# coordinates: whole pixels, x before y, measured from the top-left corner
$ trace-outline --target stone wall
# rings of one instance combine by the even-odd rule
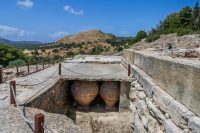
[[[129,95],[131,83],[129,82],[120,82],[120,97],[119,106],[119,110],[120,112],[129,111],[130,105]]]
[[[131,67],[132,75],[135,80],[135,81],[131,83],[131,88],[129,96],[131,100],[131,108],[134,113],[134,118],[133,127],[135,132],[138,133],[146,133],[144,132],[153,133],[164,133],[162,132],[171,133],[200,133],[200,118],[187,107],[183,104],[178,101],[173,97],[167,93],[164,89],[160,87],[154,82],[155,80],[138,67],[135,65],[131,65]],[[135,53],[130,52],[132,53],[128,56],[126,55],[128,61],[130,60],[130,62],[126,62],[123,58],[122,63],[126,68],[131,61],[133,64],[133,58],[135,54]]]
[[[64,80],[60,79],[55,85],[46,92],[45,92],[35,99],[29,103],[28,102],[28,106],[35,108],[38,108],[44,110],[48,112],[53,113],[65,114],[67,111],[69,104],[68,98],[69,82]]]
[[[191,110],[199,116],[200,116],[200,84],[200,65],[197,63],[190,62],[179,60],[178,60],[171,58],[158,57],[158,56],[146,54],[144,53],[132,50],[125,50],[123,56],[128,63],[136,65],[138,67],[150,76],[156,84],[160,86],[160,87],[174,98],[185,105],[185,106]],[[140,82],[144,82],[146,81],[142,81]]]

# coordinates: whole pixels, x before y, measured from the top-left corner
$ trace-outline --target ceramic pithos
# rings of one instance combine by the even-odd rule
[[[80,81],[79,81],[75,81],[72,85],[71,88],[71,92],[74,98],[77,102],[80,105],[84,107],[88,107],[93,100],[95,99],[99,92],[99,88],[97,82]]]
[[[100,95],[104,102],[105,102],[106,106],[111,108],[114,107],[119,100],[120,91],[116,83],[114,82],[105,82],[101,85],[100,90]]]

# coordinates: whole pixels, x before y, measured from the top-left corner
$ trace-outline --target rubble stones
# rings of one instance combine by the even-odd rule
[[[165,132],[168,133],[179,133],[182,131],[170,120],[168,119],[164,121]]]
[[[135,92],[132,91],[129,93],[129,97],[132,102],[136,102],[135,101],[137,97]]]
[[[151,78],[146,75],[142,77],[144,73],[141,72],[136,66],[131,66],[134,67],[134,72],[135,74],[139,74],[148,85],[141,87],[139,83],[137,82],[134,83],[137,89],[135,92],[137,95],[136,100],[130,105],[134,104],[136,106],[131,106],[131,108],[133,108],[135,116],[134,122],[134,128],[136,132],[161,133],[188,133],[192,132],[197,133],[200,131],[200,118],[198,117],[193,113],[185,106],[176,100],[155,84]],[[151,89],[152,95],[148,95],[146,90],[148,90],[151,86],[152,87]]]
[[[145,100],[146,98],[146,94],[145,93],[141,91],[141,92],[138,93],[138,96],[140,100]]]
[[[189,121],[189,126],[192,130],[192,131],[196,133],[200,133],[200,118],[195,116],[194,116],[190,118]]]

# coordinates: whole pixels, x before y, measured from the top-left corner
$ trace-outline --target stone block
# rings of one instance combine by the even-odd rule
[[[190,117],[195,116],[193,115],[195,114],[190,111],[182,104],[177,101],[164,91],[159,87],[157,86],[155,87],[154,88],[154,95],[153,99],[156,104],[163,112],[168,113],[174,123],[178,126],[182,128],[187,128],[187,121],[188,121]]]
[[[162,114],[160,110],[156,108],[156,107],[152,102],[151,100],[147,98],[146,100],[147,106],[148,109],[150,113],[153,117],[157,119],[157,121],[160,121],[158,122],[163,123],[164,119],[165,121],[165,116]]]
[[[200,118],[195,116],[193,118],[192,116],[189,120],[188,124],[190,128],[192,131],[192,132],[196,133],[200,133]]]
[[[139,117],[137,113],[135,114],[134,123],[134,132],[137,133],[147,133],[146,130],[145,130],[141,120],[140,121]]]
[[[129,95],[130,100],[133,102],[135,102],[137,98],[136,93],[132,91],[131,91]]]
[[[120,112],[126,111],[130,109],[130,105],[129,96],[131,84],[130,82],[120,82],[120,94],[119,109]]]
[[[181,129],[176,126],[170,119],[168,119],[164,121],[163,126],[164,124],[165,133],[181,133]]]
[[[138,100],[136,103],[136,108],[139,114],[139,116],[147,115],[148,113],[148,111],[146,103],[144,100]]]
[[[143,91],[139,91],[141,92],[138,92],[138,98],[141,100],[145,100],[146,99],[146,95]]]
[[[200,116],[200,96],[199,98],[200,92],[200,88],[199,90],[200,82],[200,69],[199,64],[193,61],[180,60],[176,59],[168,58],[164,57],[160,57],[152,54],[146,53],[139,51],[129,50],[125,50],[124,53],[124,58],[128,61],[126,62],[130,62],[149,75],[154,81],[159,86],[174,98],[183,104],[199,116]],[[144,89],[148,96],[151,97],[152,95],[151,87],[147,87],[149,86],[148,81],[145,85],[145,81],[144,79],[140,80],[141,79],[139,74],[137,73],[141,71],[139,71],[134,68],[133,69],[133,74],[138,77],[139,83],[143,82]]]

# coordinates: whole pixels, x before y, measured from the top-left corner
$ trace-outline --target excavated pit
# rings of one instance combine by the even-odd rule
[[[98,94],[88,107],[84,107],[80,105],[79,105],[72,94],[72,87],[74,82],[84,82],[82,81],[72,80],[68,80],[60,79],[55,85],[46,92],[41,95],[29,103],[28,104],[29,107],[41,109],[47,112],[65,115],[69,118],[73,120],[76,125],[80,127],[83,131],[84,132],[94,132],[92,133],[101,132],[132,132],[131,124],[133,119],[132,117],[132,113],[127,109],[121,109],[120,104],[120,100],[124,101],[120,97],[123,87],[122,87],[124,83],[119,81],[112,82],[117,85],[117,90],[118,88],[120,93],[119,96],[119,101],[117,102],[116,103],[114,107],[110,108],[106,107],[106,105],[104,101],[98,92]],[[104,83],[108,81],[83,81],[86,83],[90,84],[91,82],[95,82],[97,83],[99,88]],[[123,103],[122,106],[124,106]]]

